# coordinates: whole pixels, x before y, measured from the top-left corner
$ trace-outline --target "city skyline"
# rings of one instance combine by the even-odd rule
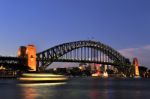
[[[123,1],[117,0],[94,0],[96,1],[88,0],[81,0],[83,1],[77,0],[54,0],[56,1],[48,0],[43,1],[39,0],[31,0],[33,1],[28,0],[24,1],[14,0],[13,1],[9,0],[0,0],[0,14],[1,12],[0,21],[1,19],[0,26],[0,35],[1,33],[0,42],[1,48],[0,55],[9,56],[17,56],[17,51],[19,47],[24,45],[33,44],[37,47],[37,51],[39,52],[59,44],[72,41],[85,40],[94,40],[99,41],[105,44],[110,46],[115,49],[128,58],[132,59],[133,57],[137,57],[142,65],[144,65],[150,68],[150,64],[149,60],[150,54],[149,55],[150,47],[150,39],[149,41],[150,33],[149,35],[150,30],[149,25],[150,27],[150,1],[146,0],[145,1],[137,0],[128,1],[130,0]]]

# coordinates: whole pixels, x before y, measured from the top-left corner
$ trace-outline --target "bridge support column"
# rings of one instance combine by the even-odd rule
[[[26,51],[27,56],[28,60],[28,65],[32,70],[30,71],[36,71],[36,47],[33,45],[28,45]]]
[[[18,51],[18,57],[20,57],[27,58],[27,62],[26,65],[30,67],[31,70],[29,71],[36,71],[37,70],[36,61],[36,47],[33,45],[28,45],[27,47],[23,46],[20,47]]]

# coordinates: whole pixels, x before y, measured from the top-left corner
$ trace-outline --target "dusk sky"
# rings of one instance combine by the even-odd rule
[[[117,50],[126,57],[131,59],[135,57],[139,58],[140,64],[146,66],[150,68],[150,7],[150,0],[0,0],[0,55],[7,56],[16,56],[18,48],[23,45],[33,44],[37,47],[37,51],[39,52],[59,44],[72,41],[83,40],[96,40],[108,45]]]

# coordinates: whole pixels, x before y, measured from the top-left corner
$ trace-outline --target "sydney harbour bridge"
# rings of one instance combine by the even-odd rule
[[[31,68],[32,68],[37,71],[42,71],[46,70],[47,67],[54,62],[69,62],[88,63],[95,63],[100,64],[111,65],[117,68],[119,72],[121,72],[127,75],[132,74],[133,68],[132,64],[131,63],[127,58],[123,56],[117,51],[111,47],[107,45],[97,41],[87,40],[83,40],[81,41],[77,41],[60,44],[45,50],[40,52],[36,53],[36,48],[32,47],[28,49],[26,48],[21,49],[21,51],[19,51],[19,56],[17,57],[0,57],[0,65],[5,64],[23,64],[28,63],[28,64],[30,68],[30,64],[32,63],[37,66],[31,66]],[[29,53],[30,50],[30,54],[25,54],[28,52]]]

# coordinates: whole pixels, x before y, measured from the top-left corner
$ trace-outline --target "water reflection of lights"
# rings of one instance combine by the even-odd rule
[[[34,83],[22,84],[18,84],[18,87],[19,85],[22,91],[22,99],[38,99],[36,98],[41,99],[48,99],[47,96],[48,98],[50,94],[50,96],[53,95],[53,89],[52,91],[53,88],[51,87],[55,87],[60,86],[66,84],[66,82],[62,82],[60,83]]]
[[[66,84],[66,82],[62,82],[60,83],[35,83],[29,84],[31,83],[25,84],[17,84],[22,87],[37,86],[55,86],[62,85]]]
[[[35,88],[22,87],[24,88],[22,88],[22,94],[23,92],[22,97],[24,99],[36,99],[39,95],[39,94]]]

